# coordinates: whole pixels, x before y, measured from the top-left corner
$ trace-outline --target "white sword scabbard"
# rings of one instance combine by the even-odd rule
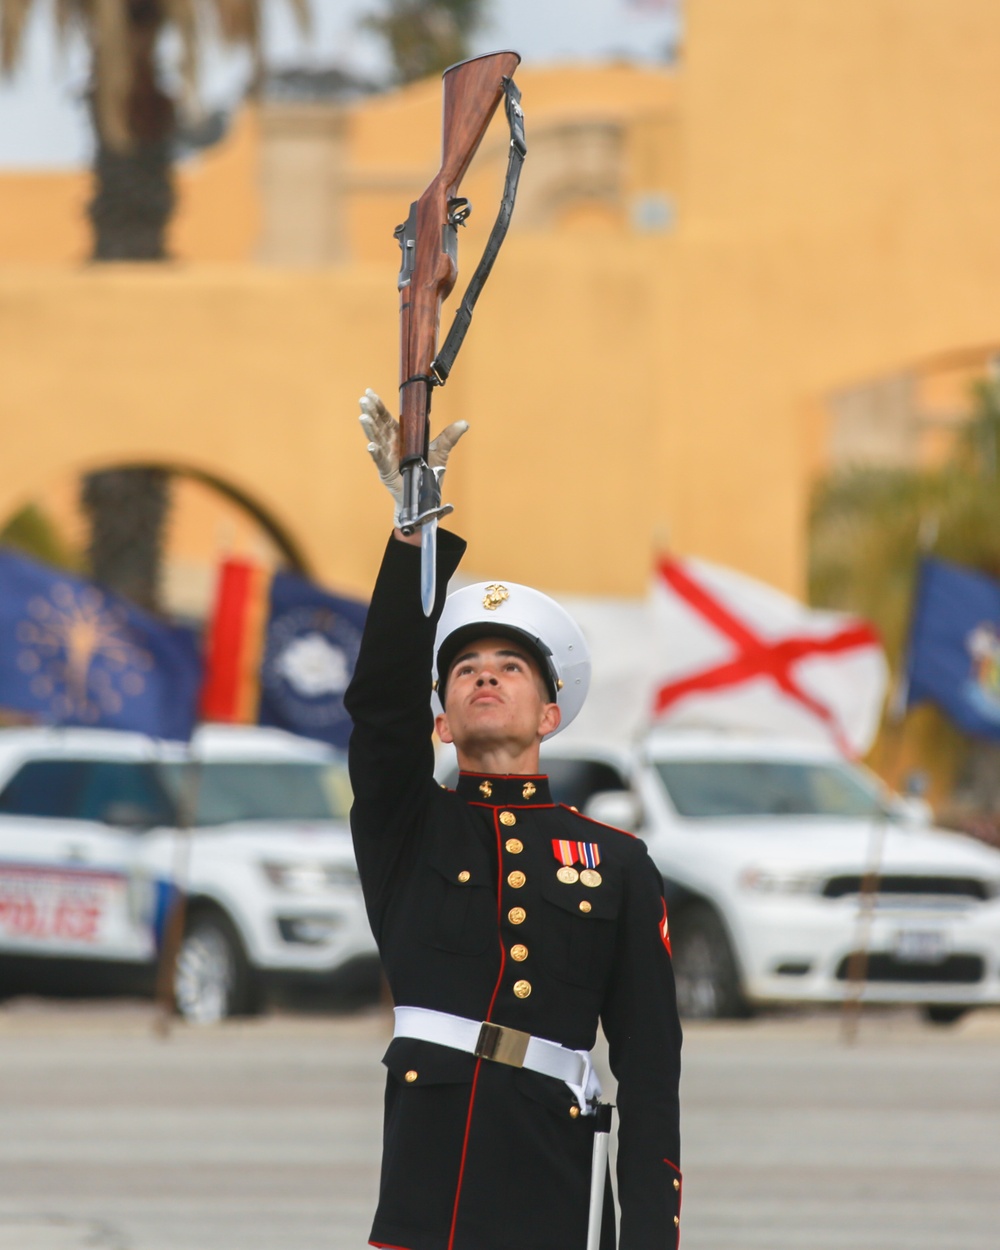
[[[597,1103],[594,1114],[595,1118],[587,1241],[587,1250],[599,1250],[601,1234],[606,1183],[606,1176],[613,1107],[611,1103]]]

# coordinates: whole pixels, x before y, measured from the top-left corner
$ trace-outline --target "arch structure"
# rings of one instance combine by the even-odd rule
[[[311,566],[296,536],[258,498],[218,473],[180,463],[116,457],[108,462],[81,470],[70,468],[41,483],[10,510],[0,514],[0,543],[7,543],[45,562],[77,570],[86,570],[144,606],[190,620],[206,619],[213,603],[219,566],[230,557],[245,559],[263,569],[283,568],[309,578]],[[110,498],[111,514],[97,521],[87,489],[95,478],[111,478],[130,469],[138,472],[123,496],[120,484]],[[163,503],[141,502],[152,480]],[[91,545],[98,525],[103,536],[100,555]],[[130,517],[140,535],[134,543],[129,538]],[[121,584],[112,571],[129,570]],[[151,505],[156,518],[151,527],[147,513]],[[122,526],[121,509],[128,511]]]

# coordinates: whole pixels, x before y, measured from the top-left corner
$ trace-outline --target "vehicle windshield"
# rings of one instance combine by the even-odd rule
[[[727,760],[685,760],[658,761],[654,765],[679,815],[693,819],[740,817],[805,816],[843,818],[868,818],[886,807],[875,783],[847,764],[803,761]]]
[[[316,763],[259,760],[203,762],[198,764],[169,764],[164,767],[165,778],[175,800],[182,809],[196,806],[195,826],[208,826],[240,822],[268,821],[277,822],[347,820],[352,799],[346,764],[342,761]]]

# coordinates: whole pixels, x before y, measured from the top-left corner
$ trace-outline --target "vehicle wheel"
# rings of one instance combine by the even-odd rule
[[[187,1022],[210,1025],[230,1016],[246,1014],[253,1010],[252,977],[240,940],[231,922],[219,912],[200,911],[189,917],[177,956],[174,972],[174,997],[177,1011]]]
[[[745,1018],[751,1014],[742,992],[739,975],[729,938],[718,915],[708,906],[693,906],[683,910],[671,926],[674,971],[676,981],[679,1013],[684,1018],[707,1019]]]
[[[949,1026],[956,1023],[969,1013],[971,1008],[965,1006],[941,1004],[926,1004],[920,1009],[925,1021],[936,1026]]]

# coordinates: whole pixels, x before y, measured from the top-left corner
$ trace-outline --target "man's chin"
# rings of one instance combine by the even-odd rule
[[[460,741],[456,740],[456,745],[466,754],[482,755],[500,750],[517,752],[525,748],[528,744],[522,743],[518,737],[512,736],[506,727],[479,724],[467,727]]]

